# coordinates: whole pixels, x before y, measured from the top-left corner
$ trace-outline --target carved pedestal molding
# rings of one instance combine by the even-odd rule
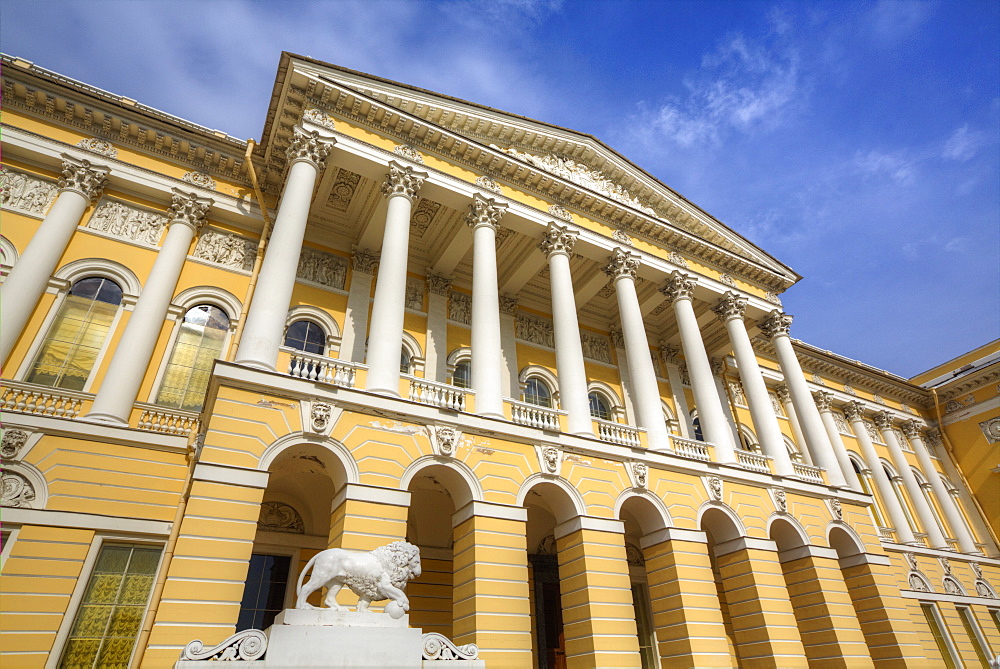
[[[471,369],[472,387],[476,394],[476,412],[487,417],[504,418],[502,387],[503,368],[501,346],[500,313],[496,250],[496,226],[508,206],[476,193],[465,221],[473,231],[473,265],[472,334],[471,338],[472,360]]]
[[[203,224],[213,201],[174,188],[167,232],[149,275],[115,352],[105,376],[114,382],[102,383],[87,418],[118,425],[127,425],[144,376],[150,362],[192,240]]]
[[[58,195],[35,234],[0,288],[0,301],[3,305],[3,317],[0,321],[0,365],[6,360],[38,302],[89,205],[97,200],[106,182],[109,168],[63,153],[62,176],[59,182]]]
[[[639,262],[637,255],[628,250],[616,248],[604,269],[614,283],[617,297],[629,377],[631,381],[631,395],[636,412],[638,425],[647,430],[650,449],[669,449],[669,440],[660,399],[660,395],[635,284]]]
[[[369,331],[378,335],[369,338],[367,361],[369,366],[368,379],[368,390],[392,396],[399,396],[399,364],[405,303],[407,262],[409,249],[410,221],[413,201],[428,174],[392,160],[381,191],[388,199],[386,216],[376,288]]]
[[[568,413],[568,431],[573,434],[592,435],[593,429],[587,393],[587,382],[569,262],[578,234],[567,226],[551,222],[539,246],[548,259],[552,302],[554,339],[559,386],[562,407]]]
[[[680,334],[682,346],[689,373],[702,431],[707,441],[715,445],[717,459],[721,462],[735,463],[737,446],[724,411],[713,377],[711,368],[693,306],[692,299],[696,282],[687,274],[675,270],[669,276],[661,291],[673,306]]]

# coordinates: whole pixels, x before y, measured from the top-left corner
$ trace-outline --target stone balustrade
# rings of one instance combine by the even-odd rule
[[[671,445],[675,454],[684,457],[705,461],[710,461],[711,457],[709,451],[710,443],[692,439],[688,439],[675,435],[670,435]]]
[[[564,412],[507,398],[506,402],[511,406],[512,412],[511,420],[516,423],[527,426],[547,430],[560,431],[560,415],[566,415]]]
[[[796,477],[807,482],[822,484],[824,483],[823,474],[823,469],[817,466],[807,464],[798,462],[793,462],[793,469]]]
[[[603,441],[616,444],[633,447],[640,447],[640,429],[629,425],[625,425],[610,421],[599,419],[594,419],[594,422],[597,426],[597,433],[599,438]]]
[[[200,425],[198,414],[194,412],[171,410],[153,405],[147,405],[137,404],[136,407],[142,409],[138,423],[138,429],[173,435],[187,435],[198,432]]]
[[[738,450],[736,452],[738,464],[745,469],[761,473],[771,473],[769,462],[771,458],[768,456],[750,451]]]
[[[409,382],[409,399],[413,401],[428,405],[455,411],[464,411],[467,404],[466,397],[473,393],[469,390],[448,384],[436,382],[404,374],[402,378]]]
[[[46,387],[5,380],[3,390],[0,396],[0,410],[4,411],[49,416],[60,418],[74,418],[79,415],[84,401],[94,397],[89,394],[66,390]]]
[[[289,361],[288,374],[293,377],[350,388],[355,387],[357,379],[357,371],[366,367],[360,364],[289,349],[282,349],[289,353]]]

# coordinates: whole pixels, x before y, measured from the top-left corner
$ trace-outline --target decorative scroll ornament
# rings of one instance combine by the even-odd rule
[[[632,462],[631,467],[636,488],[646,488],[648,480],[648,466],[643,462],[637,462]]]
[[[781,384],[775,388],[775,392],[778,399],[783,405],[791,402],[790,392],[786,384]]]
[[[571,159],[553,155],[539,156],[509,148],[503,149],[491,144],[491,147],[557,176],[606,196],[611,199],[653,216],[661,216],[656,210],[645,204],[629,191],[609,178],[601,171],[592,169]]]
[[[614,231],[611,237],[616,241],[631,247],[634,246],[633,240],[629,236],[625,231],[619,229]]]
[[[36,493],[31,483],[23,476],[17,472],[7,471],[0,476],[0,507],[31,508],[31,502],[36,498]]]
[[[677,252],[675,251],[670,251],[669,258],[670,262],[686,269],[689,269],[689,265],[686,259]]]
[[[811,376],[811,380],[815,383],[822,386],[826,386],[826,383],[819,374],[814,372]]]
[[[342,290],[346,284],[347,260],[343,257],[303,247],[299,257],[296,278],[328,287]]]
[[[977,579],[983,579],[984,577],[982,569],[980,565],[976,562],[972,562],[968,564],[973,571]]]
[[[406,283],[405,304],[406,308],[418,311],[423,311],[424,295],[424,282],[412,277],[407,277]]]
[[[906,403],[904,402],[900,404],[900,406],[901,410],[907,413],[913,414],[917,413]]]
[[[5,167],[0,167],[0,204],[4,209],[42,215],[55,196],[57,191],[57,185]]]
[[[773,493],[777,511],[782,514],[787,513],[788,506],[787,501],[787,497],[785,491],[781,489],[775,489]]]
[[[423,633],[422,638],[422,659],[426,661],[469,660],[477,660],[479,655],[479,649],[477,645],[472,643],[459,646],[440,633]]]
[[[876,426],[879,430],[891,430],[893,426],[892,414],[888,411],[881,411],[874,414],[873,419]]]
[[[388,163],[389,171],[380,191],[387,197],[402,196],[412,201],[422,185],[427,174],[416,171],[411,167],[392,161]]]
[[[572,221],[572,215],[564,206],[557,204],[549,205],[548,212],[549,214],[567,222]]]
[[[335,129],[335,123],[333,118],[320,110],[314,108],[310,108],[305,111],[303,115],[303,119],[311,123],[333,130]]]
[[[638,566],[645,566],[645,557],[641,548],[630,542],[627,542],[625,546],[626,552],[626,557],[628,564]]]
[[[501,294],[499,297],[499,305],[501,314],[516,317],[517,314],[518,302],[517,298],[506,294]]]
[[[507,209],[507,204],[503,203],[498,203],[495,199],[484,197],[478,193],[474,193],[470,209],[465,218],[466,222],[470,228],[475,229],[481,226],[488,226],[495,229],[500,219]]]
[[[182,176],[182,181],[201,187],[212,190],[216,189],[217,185],[214,179],[207,173],[196,171],[191,171]]]
[[[431,428],[433,439],[433,443],[438,454],[449,457],[454,457],[457,446],[461,438],[461,432],[450,426],[436,426]]]
[[[213,202],[209,199],[199,197],[193,193],[186,193],[178,189],[172,189],[172,203],[169,213],[170,223],[179,223],[189,226],[196,234],[204,223],[208,212]]]
[[[295,508],[285,503],[276,501],[263,502],[257,525],[258,529],[276,532],[304,534],[304,524],[301,516]]]
[[[414,209],[411,218],[410,223],[412,231],[418,236],[423,236],[430,224],[441,208],[441,204],[425,198],[421,198]]]
[[[239,632],[229,637],[217,646],[205,649],[202,640],[193,640],[185,646],[180,656],[181,661],[202,661],[206,660],[219,661],[252,661],[262,659],[267,649],[267,637],[262,630],[251,629]]]
[[[980,428],[989,443],[996,443],[1000,442],[1000,416],[998,416],[979,423]]]
[[[337,173],[327,201],[329,205],[341,211],[347,211],[359,184],[360,180],[360,175],[340,167]]]
[[[876,393],[877,394],[873,394],[873,399],[877,404],[884,405],[886,404],[885,400],[880,395]]]
[[[813,396],[817,409],[821,412],[828,412],[832,411],[832,404],[833,394],[827,391],[817,391]]]
[[[213,230],[207,230],[200,235],[193,257],[224,266],[233,269],[247,271],[251,271],[257,251],[257,241],[230,233]]]
[[[966,594],[961,586],[956,579],[950,576],[945,576],[942,580],[942,584],[945,592],[949,594],[962,596]]]
[[[467,325],[471,325],[471,297],[467,294],[453,291],[450,296],[449,303],[449,319]]]
[[[611,364],[611,361],[608,339],[604,337],[581,332],[581,342],[583,357]]]
[[[571,257],[578,235],[576,231],[570,230],[568,226],[561,226],[551,221],[547,230],[539,245],[540,250],[548,257],[557,254],[562,254]]]
[[[853,387],[849,384],[845,383],[844,386],[844,392],[855,397],[857,394]]]
[[[765,300],[780,307],[782,303],[781,299],[775,294],[769,291],[765,293]]]
[[[310,416],[311,426],[313,431],[319,433],[324,433],[329,426],[332,414],[332,406],[324,402],[313,402],[311,406]]]
[[[113,159],[117,157],[118,151],[111,143],[106,140],[99,138],[84,139],[77,143],[78,147]]]
[[[637,272],[639,265],[639,259],[630,251],[616,247],[609,258],[609,263],[603,267],[603,271],[611,277],[613,281],[628,278],[634,281],[637,276]]]
[[[119,238],[153,246],[157,245],[169,218],[160,214],[129,206],[114,200],[103,200],[98,206],[86,224],[87,229],[108,234]]]
[[[335,139],[322,136],[319,131],[307,129],[296,125],[293,129],[293,136],[286,153],[289,164],[299,161],[306,161],[311,163],[318,169],[322,169],[325,160],[335,144]]]
[[[769,396],[771,403],[772,408],[776,416],[781,417],[785,417],[784,410],[779,401],[777,396],[773,393],[769,393]]]
[[[426,278],[426,284],[428,292],[432,294],[447,296],[451,289],[451,279],[445,276],[434,274],[428,270]]]
[[[918,573],[910,573],[908,577],[908,584],[910,590],[922,592],[931,592],[932,590],[927,580],[923,576]]]
[[[477,178],[475,182],[476,185],[497,194],[502,194],[502,189],[496,181],[490,177],[485,175]]]
[[[29,435],[25,430],[13,428],[9,428],[3,431],[2,442],[0,445],[0,456],[7,460],[14,460],[19,452],[25,445]]]
[[[668,302],[672,304],[674,302],[681,299],[692,299],[696,281],[689,275],[676,270],[669,275],[667,280],[664,285],[660,288],[661,293],[666,296]]]
[[[105,167],[96,166],[86,159],[78,159],[63,153],[62,176],[58,183],[59,191],[72,191],[80,194],[92,202],[96,201],[105,186],[109,170]]]
[[[854,422],[863,420],[865,409],[864,405],[859,401],[853,401],[848,403],[843,407],[846,418],[850,421]]]
[[[975,588],[977,596],[984,598],[997,599],[997,595],[991,585],[984,580],[977,580],[975,583]]]
[[[742,383],[735,381],[731,381],[728,385],[729,391],[731,394],[735,403],[740,406],[745,407],[749,406]]]
[[[549,321],[536,317],[525,314],[518,314],[515,329],[515,335],[517,339],[533,343],[550,348],[554,348],[554,337],[553,324]]]
[[[904,552],[903,554],[908,564],[911,571],[918,571],[919,568],[917,559],[915,554],[911,552]]]
[[[728,273],[722,273],[719,278],[720,282],[728,286],[732,287],[736,287],[734,279]]]
[[[844,434],[851,435],[853,434],[843,414],[834,410],[832,413],[834,421],[839,432]]]
[[[680,354],[681,352],[679,348],[671,345],[661,344],[659,348],[659,352],[664,364],[676,366],[680,364]]]
[[[396,145],[393,150],[393,153],[419,164],[424,164],[424,160],[421,154],[413,147],[409,145]]]
[[[830,506],[834,519],[839,521],[843,519],[843,508],[841,503],[839,499],[834,498],[830,500]]]
[[[723,496],[723,485],[722,480],[718,477],[708,477],[708,487],[711,498],[717,501],[721,501]]]
[[[788,336],[793,317],[784,313],[779,310],[773,310],[768,316],[761,320],[758,324],[765,336],[769,339],[779,336]]]
[[[948,558],[944,557],[939,557],[938,560],[940,564],[942,569],[946,575],[952,575],[952,569],[951,564]]]
[[[355,247],[352,254],[351,265],[353,271],[369,275],[374,274],[375,269],[379,261],[379,255],[371,252],[366,249],[360,249]]]
[[[742,319],[746,311],[748,300],[728,290],[723,296],[713,310],[722,322],[734,319]]]

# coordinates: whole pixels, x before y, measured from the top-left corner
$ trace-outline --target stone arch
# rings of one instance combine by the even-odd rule
[[[630,489],[622,492],[616,500],[614,507],[614,517],[623,520],[622,512],[630,512],[640,526],[643,535],[647,535],[659,530],[674,526],[668,509],[662,499],[646,490],[641,491]],[[630,509],[624,509],[627,503]]]
[[[774,541],[780,552],[794,548],[810,545],[811,541],[806,531],[799,521],[793,517],[785,515],[772,514],[768,521],[767,526],[768,537]]]
[[[293,446],[309,444],[321,447],[339,464],[345,474],[345,480],[338,483],[342,485],[348,483],[359,483],[360,473],[357,464],[349,450],[340,442],[332,438],[320,438],[300,432],[293,432],[276,440],[265,449],[258,462],[257,469],[261,471],[268,471],[279,455]]]
[[[544,367],[537,365],[528,365],[522,369],[518,376],[519,386],[519,390],[517,394],[518,400],[522,396],[522,392],[529,379],[534,377],[540,379],[547,385],[552,397],[552,408],[557,409],[560,405],[560,397],[559,382],[557,376],[550,370]]]
[[[141,291],[141,283],[135,274],[127,267],[111,260],[100,258],[85,258],[70,262],[57,269],[52,277],[72,283],[88,276],[101,276],[115,281],[122,288],[124,301],[137,299]]]
[[[40,470],[28,463],[20,462],[8,462],[4,464],[2,473],[5,478],[10,475],[22,480],[12,485],[19,487],[25,483],[31,488],[28,500],[21,490],[11,490],[18,493],[9,500],[5,497],[3,501],[5,506],[16,506],[12,502],[17,499],[17,506],[23,508],[42,509],[46,508],[49,495],[46,479]]]
[[[401,477],[399,487],[403,490],[408,489],[413,480],[428,469],[433,469],[454,498],[456,510],[462,508],[471,501],[483,501],[483,492],[480,483],[474,473],[465,463],[439,456],[427,455],[414,460],[406,469]]]
[[[606,399],[610,407],[612,416],[616,419],[623,418],[625,413],[625,406],[618,394],[610,385],[604,382],[596,380],[591,380],[588,384],[588,396],[592,393],[596,393]]]
[[[230,318],[231,328],[234,329],[242,311],[242,303],[235,295],[223,289],[212,286],[195,286],[184,290],[177,294],[172,301],[172,305],[180,310],[182,314],[191,308],[200,304],[208,303],[223,309]]]
[[[828,545],[836,551],[840,559],[865,554],[866,551],[864,542],[854,529],[845,523],[840,522],[829,524],[827,532]]]
[[[747,533],[737,513],[730,507],[722,502],[710,501],[702,504],[697,513],[697,525],[704,530],[710,532],[715,539],[716,543],[720,544],[747,536]]]
[[[548,505],[552,511],[558,523],[566,522],[574,517],[586,515],[586,505],[581,495],[577,489],[564,479],[543,474],[537,473],[530,476],[524,481],[519,489],[516,502],[518,506],[525,506],[529,494],[536,488],[541,488],[543,493],[548,493]]]
[[[19,254],[15,246],[7,237],[0,235],[0,261],[4,267],[12,267],[17,261]]]

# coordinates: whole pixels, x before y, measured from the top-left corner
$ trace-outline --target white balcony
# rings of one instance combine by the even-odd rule
[[[710,443],[681,437],[677,435],[670,435],[671,445],[674,453],[680,456],[705,461],[710,461],[710,456],[709,451]]]
[[[771,457],[750,451],[740,450],[736,450],[737,461],[741,467],[748,470],[763,473],[771,473],[769,462]]]
[[[84,401],[94,398],[90,394],[67,390],[5,380],[4,387],[0,396],[0,410],[21,413],[50,416],[60,418],[74,418],[79,415]]]
[[[409,382],[409,399],[420,403],[454,411],[464,411],[467,405],[467,395],[473,394],[471,390],[404,374],[400,376]]]
[[[136,404],[136,408],[142,409],[138,423],[138,429],[173,435],[188,435],[199,431],[199,422],[198,413],[192,412],[166,409],[155,405]]]
[[[335,359],[291,349],[283,348],[282,351],[289,354],[289,364],[287,373],[294,377],[349,388],[356,386],[358,370],[367,369],[364,365],[347,361]]]
[[[878,527],[879,533],[882,540],[890,541],[894,541],[894,534],[895,530],[892,528],[882,527]]]
[[[823,473],[823,469],[817,466],[796,462],[792,462],[793,470],[796,477],[807,482],[820,484],[824,484]]]
[[[640,429],[632,426],[620,424],[615,422],[595,418],[593,420],[597,427],[598,436],[602,441],[632,447],[636,447],[640,446]]]
[[[560,415],[565,415],[565,412],[519,401],[507,397],[505,401],[512,407],[512,421],[519,424],[545,430],[560,431]]]

